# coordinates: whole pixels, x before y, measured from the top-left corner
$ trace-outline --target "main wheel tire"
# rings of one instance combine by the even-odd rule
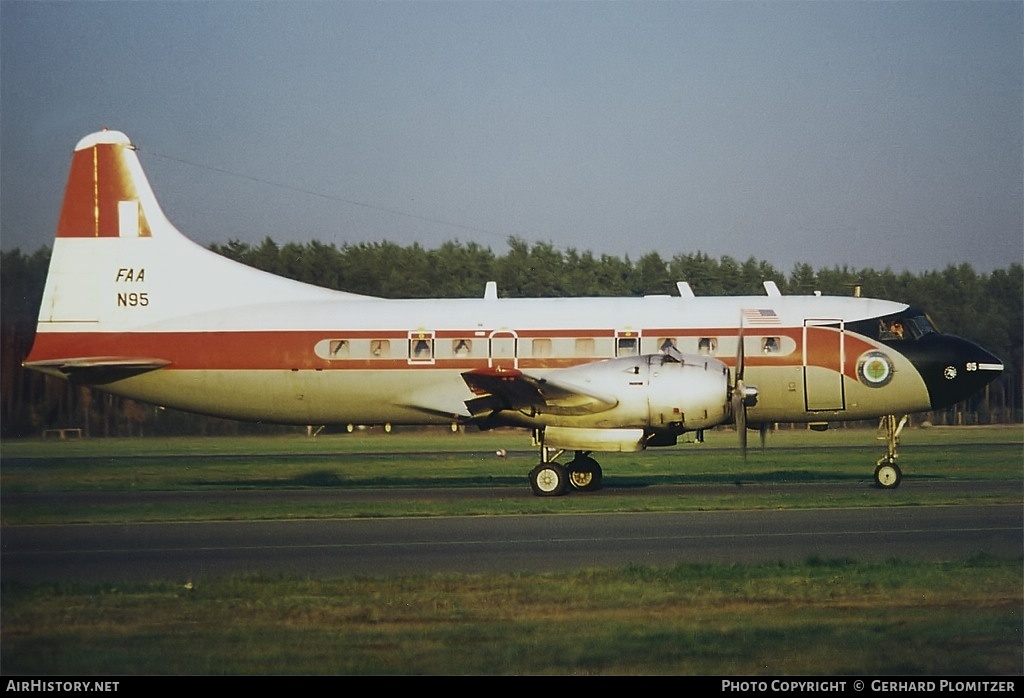
[[[574,489],[581,491],[594,491],[600,488],[603,475],[602,469],[595,459],[584,456],[573,460],[567,465],[569,482]]]
[[[874,476],[875,480],[877,486],[884,489],[894,489],[900,485],[902,477],[901,469],[895,463],[882,463],[876,468]]]
[[[551,462],[549,463],[542,463],[535,467],[529,474],[530,483],[533,493],[537,496],[551,497],[564,495],[569,485],[569,478],[567,468],[557,463]]]

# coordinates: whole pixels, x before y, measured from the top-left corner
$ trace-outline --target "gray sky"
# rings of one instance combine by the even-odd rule
[[[131,136],[163,207],[180,230],[200,242],[320,241],[338,244],[385,240],[431,248],[449,240],[479,243],[502,255],[508,236],[636,259],[648,252],[757,258],[789,274],[795,264],[921,271],[967,262],[983,273],[1023,260],[1022,2],[38,2],[0,1],[0,245],[32,252],[52,240],[73,144],[104,126]]]

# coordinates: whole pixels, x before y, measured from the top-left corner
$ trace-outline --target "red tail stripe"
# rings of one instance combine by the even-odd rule
[[[57,230],[57,238],[88,237],[118,237],[120,233],[118,210],[119,203],[123,201],[138,201],[139,197],[125,159],[124,151],[127,146],[116,143],[101,143],[74,153]],[[138,224],[139,236],[149,237],[152,233],[140,207]]]

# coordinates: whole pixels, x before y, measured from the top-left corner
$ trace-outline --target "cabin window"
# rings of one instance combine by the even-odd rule
[[[618,337],[616,343],[616,355],[620,357],[625,356],[636,356],[638,353],[638,337]]]
[[[507,335],[503,333],[499,335],[492,335],[490,339],[490,357],[493,359],[514,359],[518,353],[518,338],[513,335]]]
[[[370,345],[370,352],[372,357],[377,358],[386,358],[391,356],[390,348],[390,340],[371,340]]]
[[[532,340],[532,356],[538,358],[550,357],[552,354],[552,339],[544,338],[542,339],[536,339]]]
[[[452,354],[457,357],[467,356],[472,353],[472,340],[466,339],[456,339],[452,341]]]
[[[663,353],[667,353],[671,349],[677,349],[677,340],[674,338],[661,338],[658,343],[659,351]]]
[[[596,355],[595,348],[595,343],[593,338],[577,338],[575,341],[575,355],[579,357],[591,357]]]
[[[329,354],[330,358],[335,359],[347,358],[350,354],[350,343],[346,340],[330,340],[329,345]]]
[[[717,339],[705,337],[706,338],[700,338],[698,342],[698,353],[705,355],[711,356],[717,353],[718,346]]]
[[[761,341],[761,352],[764,354],[776,354],[780,352],[781,346],[780,337],[763,337]]]
[[[350,358],[352,354],[352,344],[350,340],[334,339],[324,339],[317,342],[314,348],[315,355],[322,359],[331,360],[344,360]]]
[[[413,360],[429,360],[433,359],[433,340],[429,338],[414,338],[409,340],[409,358]]]

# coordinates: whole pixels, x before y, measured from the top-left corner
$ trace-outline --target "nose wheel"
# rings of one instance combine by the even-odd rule
[[[874,475],[875,482],[878,487],[885,489],[893,489],[899,486],[902,478],[902,473],[900,467],[894,463],[882,462],[877,465]]]
[[[902,478],[902,471],[896,462],[898,455],[899,435],[909,419],[906,414],[898,421],[896,415],[887,415],[881,419],[879,427],[880,432],[884,431],[884,435],[878,438],[887,440],[887,454],[877,461],[874,476],[875,484],[882,489],[894,489],[900,485]]]

